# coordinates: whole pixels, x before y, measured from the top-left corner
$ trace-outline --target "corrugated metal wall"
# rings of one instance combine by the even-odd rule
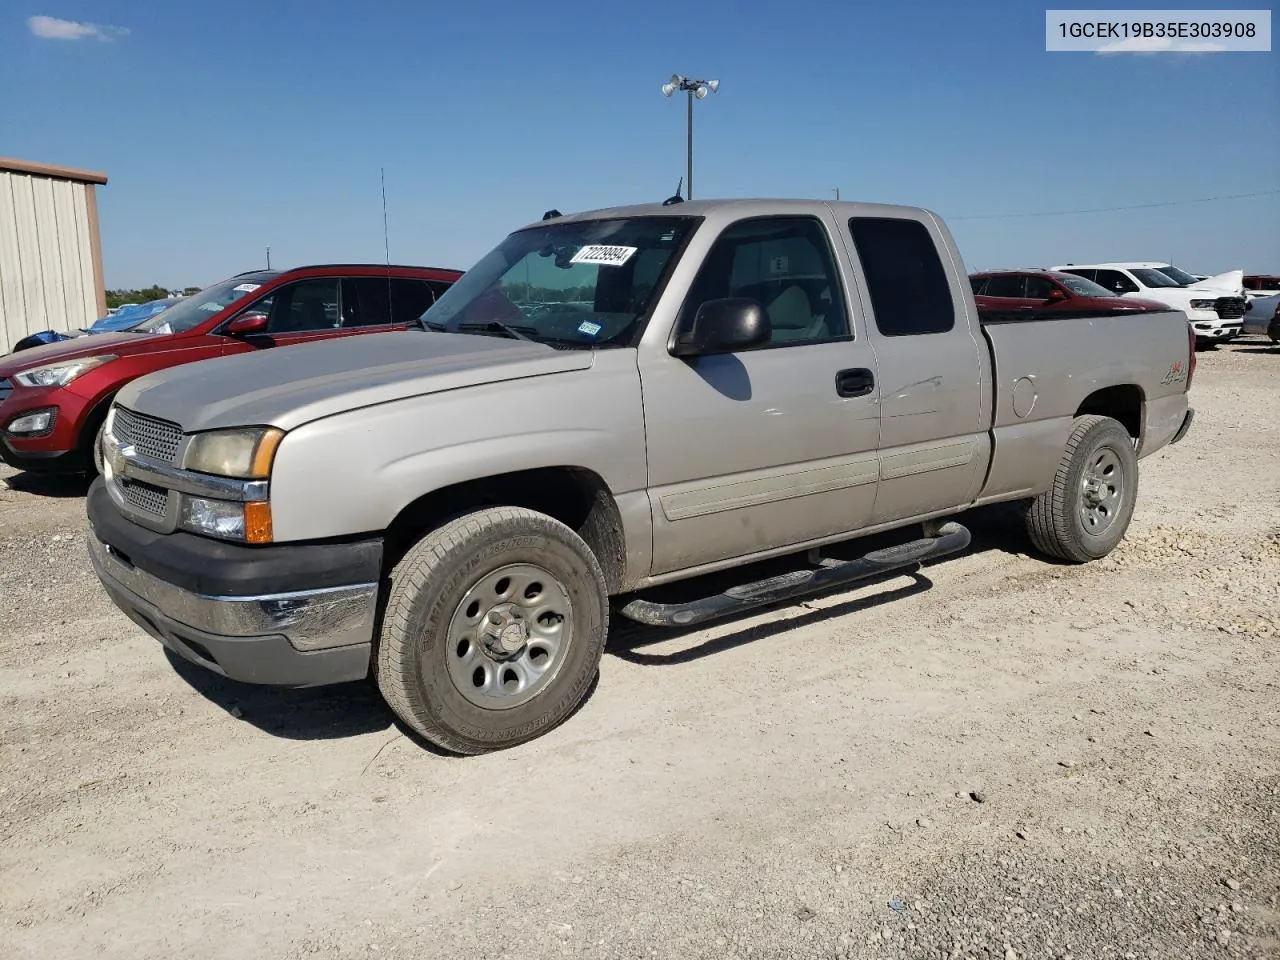
[[[84,183],[0,170],[0,355],[9,352],[15,342],[30,333],[51,329],[60,331],[89,326],[97,317],[97,291],[94,268],[89,188]]]

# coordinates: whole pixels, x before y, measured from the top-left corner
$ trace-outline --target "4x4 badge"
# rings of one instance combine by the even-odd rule
[[[1169,368],[1166,374],[1160,382],[1166,385],[1186,380],[1186,370],[1182,361],[1175,361]]]

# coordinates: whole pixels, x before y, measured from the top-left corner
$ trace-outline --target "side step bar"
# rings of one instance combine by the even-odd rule
[[[969,545],[971,538],[969,529],[953,521],[941,525],[932,536],[875,551],[850,561],[824,561],[818,569],[796,571],[733,587],[721,593],[700,599],[681,603],[660,603],[636,598],[624,605],[619,612],[630,619],[651,626],[690,626],[765,605],[872,578],[882,574],[913,566],[926,560],[961,551]]]

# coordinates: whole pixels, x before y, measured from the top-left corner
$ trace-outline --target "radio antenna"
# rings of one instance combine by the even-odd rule
[[[390,267],[388,226],[386,196],[385,179],[385,168],[380,168],[382,201],[382,208],[384,224],[384,241],[385,261],[387,266]]]

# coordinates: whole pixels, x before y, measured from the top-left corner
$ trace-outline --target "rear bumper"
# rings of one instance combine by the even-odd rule
[[[183,658],[233,680],[291,687],[313,686],[361,679],[368,675],[378,596],[378,568],[381,557],[381,541],[246,548],[185,534],[156,535],[120,517],[99,479],[89,491],[90,559],[101,582],[115,604],[149,634]]]
[[[1188,408],[1181,425],[1170,441],[1170,445],[1175,444],[1185,437],[1190,428],[1193,421],[1195,412],[1193,408]]]

